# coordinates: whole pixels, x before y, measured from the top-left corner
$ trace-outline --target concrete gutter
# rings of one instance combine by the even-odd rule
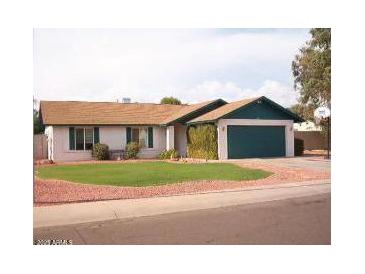
[[[34,228],[82,223],[118,219],[157,215],[170,213],[222,207],[278,200],[332,192],[331,191],[330,179],[295,183],[296,182],[277,185],[254,187],[250,187],[238,190],[228,190],[224,191],[175,196],[120,200],[89,202],[58,205],[53,206],[33,207],[33,224]]]

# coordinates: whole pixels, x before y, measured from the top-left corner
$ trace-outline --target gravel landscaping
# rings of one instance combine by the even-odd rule
[[[289,182],[300,182],[330,178],[329,172],[295,168],[288,168],[280,167],[264,163],[252,161],[253,162],[235,163],[240,166],[257,169],[262,169],[274,173],[268,177],[262,179],[246,181],[209,181],[205,180],[201,181],[192,181],[180,183],[155,186],[138,187],[94,185],[75,183],[59,180],[49,180],[35,179],[34,184],[34,202],[35,206],[50,205],[63,203],[104,200],[117,199],[140,198],[158,196],[164,196],[215,191],[230,189],[237,189],[254,186],[268,185]]]

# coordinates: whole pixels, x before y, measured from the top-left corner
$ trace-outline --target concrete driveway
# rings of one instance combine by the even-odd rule
[[[246,163],[255,162],[264,163],[272,165],[285,167],[292,168],[299,168],[317,170],[325,171],[330,172],[331,164],[331,160],[325,159],[321,156],[300,156],[302,157],[279,158],[255,158],[251,159],[231,160],[227,160],[227,162],[233,162]]]

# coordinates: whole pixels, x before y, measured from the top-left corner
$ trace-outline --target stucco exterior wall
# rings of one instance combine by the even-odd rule
[[[126,127],[116,126],[100,126],[99,129],[99,133],[100,143],[106,144],[110,147],[108,148],[114,150],[121,149],[125,149],[126,141]]]
[[[53,126],[53,160],[56,162],[80,161],[83,160],[92,160],[91,151],[75,150],[69,150],[69,127],[63,126]]]
[[[227,132],[227,125],[254,125],[281,126],[285,126],[286,152],[286,157],[294,157],[294,137],[293,120],[272,120],[250,119],[220,119],[217,124],[218,136],[218,155],[219,159],[228,159],[228,155]]]
[[[186,133],[187,127],[186,125],[179,124],[175,124],[175,149],[178,150],[181,156],[186,157],[187,151],[187,137]]]
[[[56,162],[78,161],[85,160],[92,160],[91,151],[69,150],[69,126],[48,126],[46,132],[47,136],[52,140],[48,142],[49,158]],[[126,145],[126,127],[120,126],[99,126],[99,132],[100,142],[108,145],[110,149],[125,149]],[[140,158],[156,158],[166,147],[166,127],[153,127],[153,148],[145,148],[141,150],[138,156]]]
[[[160,127],[156,126],[154,127],[153,128],[153,148],[147,148],[141,149],[141,150],[138,156],[140,158],[156,158],[162,151],[166,149],[166,127]]]

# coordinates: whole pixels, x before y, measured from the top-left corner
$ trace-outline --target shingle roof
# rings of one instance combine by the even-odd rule
[[[45,125],[153,125],[166,124],[180,118],[209,104],[215,101],[209,101],[197,104],[187,105],[154,104],[148,103],[131,103],[95,102],[69,101],[41,101],[40,106],[43,122]]]
[[[189,123],[198,123],[214,121],[227,114],[254,101],[261,97],[256,97],[254,98],[249,98],[242,100],[229,103],[222,106],[214,110],[196,118],[188,122]]]
[[[179,110],[175,113],[173,114],[163,121],[163,124],[167,124],[179,119],[192,113],[193,112],[198,110],[222,99],[216,99],[218,100],[214,100],[206,101],[201,103],[189,105],[187,105],[183,108]]]
[[[40,107],[43,123],[46,125],[165,125],[176,121],[183,117],[186,121],[191,115],[190,114],[198,115],[199,111],[204,110],[212,109],[212,104],[216,107],[218,105],[213,103],[221,101],[226,104],[189,121],[188,123],[201,123],[214,121],[229,113],[250,103],[260,98],[268,101],[287,112],[292,116],[295,121],[303,121],[301,118],[273,102],[265,97],[256,97],[228,103],[220,99],[189,105],[176,105],[162,104],[140,103],[128,103],[98,102],[66,101],[41,101]]]

